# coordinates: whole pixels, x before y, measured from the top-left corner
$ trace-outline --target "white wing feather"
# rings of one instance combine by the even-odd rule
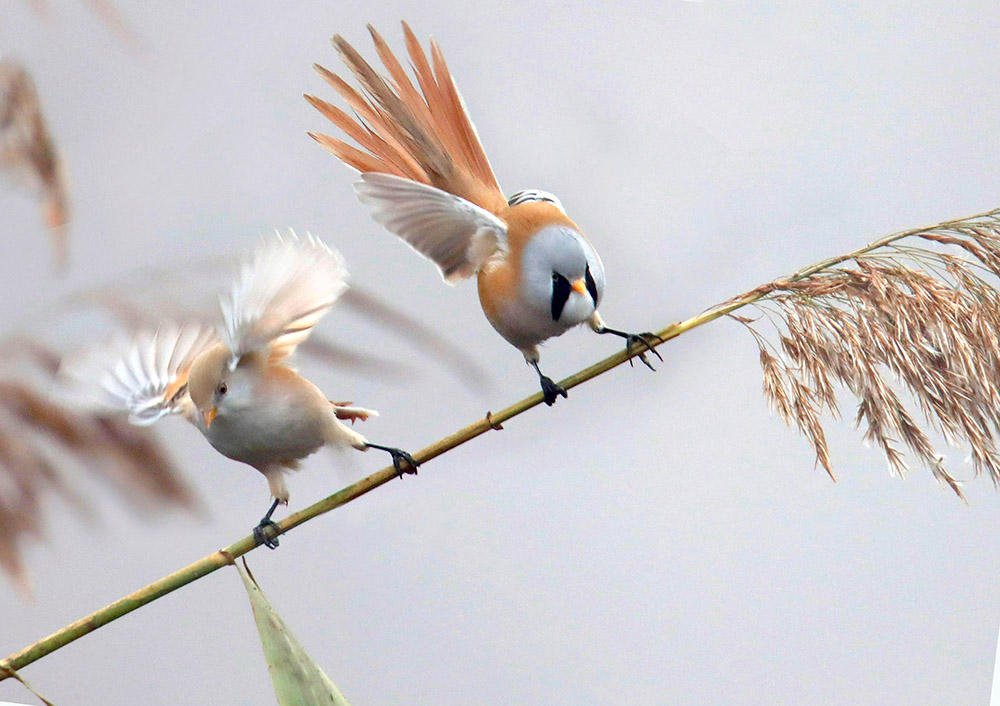
[[[276,362],[290,355],[298,344],[307,338],[312,328],[346,289],[347,274],[341,255],[308,233],[303,239],[292,233],[287,237],[278,236],[260,247],[240,268],[235,281],[228,293],[219,299],[224,321],[223,337],[233,356],[230,365],[234,368],[240,357],[252,352],[268,352],[271,361]]]
[[[354,185],[360,201],[369,207],[373,218],[391,232],[397,235],[419,253],[437,264],[446,282],[451,284],[471,276],[493,255],[507,250],[507,228],[504,222],[488,211],[464,199],[432,186],[388,174],[367,172]]]
[[[200,353],[219,342],[214,330],[196,323],[190,323],[180,326],[168,320],[153,332],[143,331],[131,337],[117,337],[107,346],[64,361],[59,372],[60,391],[73,403],[102,412],[128,412],[131,423],[144,426],[151,424],[166,415],[186,412],[189,402],[184,385],[191,364]]]

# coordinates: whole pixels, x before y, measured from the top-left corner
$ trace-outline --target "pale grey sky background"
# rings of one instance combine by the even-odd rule
[[[406,359],[424,371],[414,383],[391,386],[307,364],[303,367],[333,399],[350,399],[383,412],[363,429],[371,439],[416,449],[535,390],[534,375],[482,318],[472,285],[445,288],[433,268],[373,224],[350,192],[351,174],[304,134],[328,125],[300,96],[306,91],[333,98],[309,65],[338,63],[327,39],[339,31],[373,57],[364,24],[371,21],[401,50],[400,17],[440,40],[504,189],[541,188],[555,192],[601,251],[609,278],[603,317],[621,328],[656,328],[822,257],[855,248],[884,233],[999,207],[1000,9],[995,2],[559,2],[125,3],[120,6],[142,37],[143,51],[132,54],[78,2],[56,3],[48,23],[15,1],[0,9],[0,50],[33,70],[53,131],[68,157],[74,185],[71,271],[56,280],[32,198],[0,188],[0,318],[6,331],[43,325],[45,307],[74,289],[114,281],[127,269],[242,252],[273,226],[310,230],[343,251],[355,280],[460,342],[494,374],[491,390],[474,394],[390,334],[339,310],[319,329],[333,338]],[[483,704],[980,704],[988,701],[1000,618],[1000,498],[987,478],[968,482],[966,506],[919,468],[902,482],[844,421],[828,425],[838,484],[814,467],[809,445],[765,410],[755,344],[738,325],[722,320],[667,344],[659,372],[621,368],[426,466],[418,477],[401,480],[289,534],[277,552],[254,551],[248,559],[264,590],[316,659],[356,706]],[[206,506],[206,515],[136,516],[100,485],[91,489],[102,519],[89,525],[56,503],[48,505],[49,541],[28,552],[38,597],[28,604],[0,581],[0,652],[7,653],[243,535],[260,516],[268,493],[260,475],[216,454],[195,431],[172,419],[162,429]],[[23,673],[58,704],[272,704],[273,696],[243,588],[235,571],[220,571],[53,654]],[[294,510],[383,465],[383,456],[320,454],[290,481]],[[547,373],[560,378],[619,345],[581,330],[550,343],[542,353]],[[3,682],[0,700],[32,701],[18,685]],[[971,476],[961,449],[948,455],[957,474]]]

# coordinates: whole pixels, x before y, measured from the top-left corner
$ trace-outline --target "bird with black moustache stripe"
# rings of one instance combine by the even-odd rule
[[[359,199],[368,206],[374,219],[437,265],[448,284],[477,275],[480,304],[490,324],[519,351],[538,374],[546,404],[551,405],[567,391],[540,371],[538,344],[586,322],[594,332],[624,337],[629,355],[637,354],[648,367],[653,367],[645,355],[661,339],[650,333],[633,334],[607,327],[597,311],[604,292],[606,272],[595,248],[565,212],[557,197],[539,190],[520,191],[505,199],[437,43],[432,38],[430,61],[405,21],[402,28],[418,86],[414,85],[382,37],[369,26],[378,53],[390,76],[382,77],[346,40],[336,35],[332,42],[363,89],[360,93],[335,74],[317,64],[316,71],[343,97],[357,117],[309,94],[306,99],[363,149],[326,135],[309,133],[326,149],[362,174],[355,186]]]

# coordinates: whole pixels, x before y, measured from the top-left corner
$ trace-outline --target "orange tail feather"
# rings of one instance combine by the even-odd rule
[[[416,86],[385,41],[374,28],[368,26],[377,52],[388,73],[384,78],[339,34],[332,39],[334,45],[360,85],[363,92],[358,92],[335,74],[317,65],[316,70],[348,104],[355,114],[353,118],[345,112],[317,98],[306,96],[309,102],[361,148],[356,148],[329,136],[309,133],[328,150],[350,166],[361,171],[376,171],[412,179],[450,192],[498,214],[507,204],[438,44],[431,39],[431,61],[405,21],[403,27],[407,49],[416,80]]]

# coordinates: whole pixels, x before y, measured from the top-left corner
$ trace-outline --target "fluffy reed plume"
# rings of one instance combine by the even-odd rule
[[[189,507],[194,505],[193,496],[171,462],[169,456],[147,429],[131,425],[124,419],[82,413],[66,405],[49,392],[61,357],[49,347],[28,339],[7,340],[0,351],[0,566],[25,590],[29,586],[20,551],[21,542],[28,537],[40,537],[43,533],[43,502],[49,493],[59,496],[85,515],[89,514],[87,503],[79,491],[80,475],[84,470],[106,477],[130,502],[142,505],[161,504]]]
[[[858,401],[856,424],[864,427],[865,439],[881,448],[892,471],[901,475],[907,470],[905,449],[961,497],[960,483],[946,468],[928,436],[929,428],[941,433],[948,442],[968,447],[976,474],[985,472],[1000,485],[1000,454],[997,447],[1000,430],[1000,296],[1000,215],[999,211],[885,238],[856,253],[833,259],[743,295],[745,300],[762,295],[753,305],[764,315],[757,319],[732,315],[751,330],[759,347],[766,400],[789,425],[797,427],[814,447],[817,462],[833,477],[830,458],[820,416],[825,412],[838,415],[837,386],[847,389]],[[763,320],[774,324],[775,342],[757,328]]]
[[[69,217],[69,197],[64,164],[46,127],[37,93],[29,75],[24,68],[10,61],[0,61],[0,168],[38,193],[42,202],[43,219],[50,232],[56,260],[60,267],[65,265],[67,256],[66,227]]]

